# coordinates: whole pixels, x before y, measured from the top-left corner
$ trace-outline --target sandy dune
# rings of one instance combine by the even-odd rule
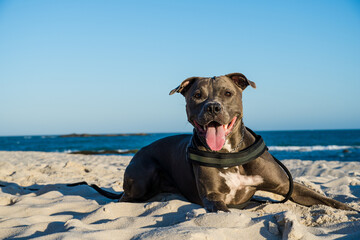
[[[0,152],[0,239],[114,239],[244,239],[360,239],[360,214],[356,212],[338,210],[323,206],[304,207],[290,202],[283,204],[254,204],[244,210],[232,209],[232,213],[207,213],[201,206],[190,203],[181,196],[172,194],[163,194],[155,197],[152,201],[143,203],[120,203],[107,199],[88,186],[69,187],[65,184],[81,181],[93,183],[112,191],[121,191],[123,173],[131,157],[111,156],[85,156],[60,153],[24,152]],[[295,180],[331,197],[347,203],[355,209],[360,210],[360,162],[340,162],[285,160],[285,164],[293,174]],[[279,196],[265,193],[258,193],[275,199]]]

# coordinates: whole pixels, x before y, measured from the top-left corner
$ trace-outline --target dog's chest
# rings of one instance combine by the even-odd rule
[[[225,183],[230,190],[230,192],[226,193],[225,200],[225,204],[229,204],[233,203],[237,195],[237,193],[242,192],[245,196],[248,191],[249,191],[250,187],[253,187],[263,183],[263,179],[261,176],[257,175],[252,176],[252,175],[249,176],[240,174],[238,167],[235,167],[235,169],[231,169],[234,171],[229,171],[219,172],[219,176],[223,179]]]

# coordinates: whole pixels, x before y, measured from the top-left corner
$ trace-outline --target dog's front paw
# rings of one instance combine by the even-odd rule
[[[226,205],[223,201],[214,201],[206,199],[203,199],[203,203],[205,208],[208,212],[217,212],[219,211],[230,212],[230,211]]]

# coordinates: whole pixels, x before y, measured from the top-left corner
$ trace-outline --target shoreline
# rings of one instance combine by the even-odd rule
[[[339,210],[324,206],[303,207],[294,203],[253,205],[243,210],[231,209],[231,213],[207,213],[201,206],[188,202],[184,197],[174,194],[163,194],[156,196],[150,201],[142,203],[121,203],[107,199],[88,186],[69,187],[65,184],[83,181],[96,184],[107,191],[122,192],[122,181],[125,168],[132,157],[115,155],[82,155],[62,153],[36,152],[0,151],[0,238],[24,238],[41,237],[45,239],[70,238],[112,238],[116,235],[121,239],[141,238],[152,239],[205,239],[278,239],[282,237],[292,239],[312,239],[316,238],[333,239],[344,237],[360,238],[360,214],[355,212]],[[292,160],[282,160],[292,173],[294,180],[302,183],[323,194],[348,204],[356,210],[360,210],[360,162]],[[258,195],[263,194],[276,200],[276,195],[262,192]]]

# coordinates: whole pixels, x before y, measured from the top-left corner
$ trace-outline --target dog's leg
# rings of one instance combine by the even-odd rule
[[[124,193],[119,202],[136,202],[145,201],[152,197],[160,192],[160,170],[155,161],[151,161],[150,157],[143,154],[138,154],[140,155],[135,156],[131,162],[126,169],[124,176],[124,181],[123,185]],[[147,157],[146,161],[141,158]]]
[[[301,205],[307,206],[320,205],[326,205],[335,208],[345,210],[355,210],[345,204],[335,200],[322,195],[311,189],[299,183],[294,182],[293,187],[293,191],[290,200]],[[281,195],[285,197],[289,190],[289,186],[288,179],[284,178],[281,183],[278,183],[277,187],[259,189],[271,192]],[[275,185],[273,182],[271,185]]]
[[[193,168],[196,179],[197,186],[200,198],[201,198],[204,207],[207,211],[212,212],[216,212],[220,211],[229,212],[229,210],[224,201],[225,195],[220,191],[221,187],[221,183],[217,177],[219,175],[215,168],[213,168],[198,166],[194,164],[194,168]]]
[[[294,185],[294,189],[291,198],[291,200],[299,204],[307,206],[318,205],[325,205],[330,206],[334,208],[345,210],[355,210],[345,204],[330,198],[326,197],[303,185],[295,182]]]
[[[289,183],[288,178],[284,171],[280,168],[270,155],[266,155],[269,157],[258,162],[257,167],[265,169],[259,173],[264,179],[264,183],[257,189],[275,193],[284,196],[288,193],[289,189]],[[291,196],[290,200],[294,202],[305,206],[320,205],[326,205],[335,208],[346,210],[355,210],[345,204],[335,200],[322,195],[311,189],[299,183],[294,182],[293,188],[293,192]]]

